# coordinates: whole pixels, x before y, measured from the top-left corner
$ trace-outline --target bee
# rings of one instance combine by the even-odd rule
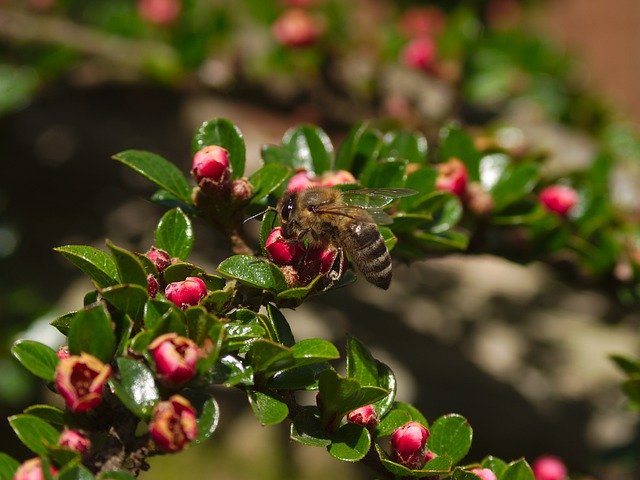
[[[280,201],[277,208],[281,221],[283,238],[301,241],[309,239],[312,245],[333,246],[338,250],[338,265],[342,264],[341,259],[346,254],[368,282],[382,289],[388,289],[392,278],[391,257],[376,224],[392,224],[392,218],[381,209],[396,198],[415,194],[414,190],[404,189],[359,189],[342,191],[333,187],[314,187],[294,192],[286,192]]]

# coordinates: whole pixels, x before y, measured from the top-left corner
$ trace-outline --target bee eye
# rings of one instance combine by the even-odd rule
[[[294,206],[294,200],[291,196],[291,198],[287,199],[285,203],[283,205],[281,211],[281,216],[282,220],[286,221],[289,219],[290,215],[293,210]]]

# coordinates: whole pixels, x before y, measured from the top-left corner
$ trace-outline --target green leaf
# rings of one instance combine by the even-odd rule
[[[357,177],[367,167],[369,163],[375,161],[378,157],[379,151],[382,145],[382,137],[379,131],[370,128],[364,123],[353,127],[345,139],[340,146],[336,155],[336,169],[347,170]]]
[[[406,170],[407,160],[388,159],[390,160],[380,161],[374,164],[371,164],[369,168],[363,172],[360,178],[362,185],[371,188],[392,188],[403,187],[406,181]]]
[[[177,167],[159,155],[150,152],[137,150],[128,150],[114,155],[112,158],[124,164],[182,201],[188,204],[192,204],[191,195],[191,189],[187,180]]]
[[[175,208],[165,213],[159,222],[155,234],[155,243],[157,247],[166,251],[172,257],[176,257],[182,260],[186,260],[190,253],[194,242],[194,234],[191,222],[188,216],[179,208]]]
[[[495,204],[495,211],[497,212],[517,201],[520,200],[531,192],[538,182],[540,174],[540,170],[538,164],[532,163],[519,164],[513,167],[507,168],[491,191],[492,196]]]
[[[394,402],[394,409],[407,412],[410,416],[410,420],[420,423],[426,427],[428,427],[429,423],[420,411],[412,405],[404,402]]]
[[[199,414],[197,419],[198,429],[198,435],[194,442],[196,444],[200,444],[211,436],[218,426],[220,414],[219,407],[214,397],[209,397],[203,404],[199,410]]]
[[[509,463],[500,476],[500,480],[534,480],[535,478],[533,473],[529,465],[524,459],[521,459],[516,461]]]
[[[182,281],[190,276],[197,276],[203,278],[206,284],[205,273],[203,269],[193,264],[182,262],[178,262],[171,265],[164,270],[163,275],[166,284],[178,281]]]
[[[198,344],[201,345],[204,341],[209,332],[213,324],[218,322],[218,320],[215,316],[211,315],[201,306],[189,307],[185,312],[187,323],[188,336]]]
[[[82,352],[88,353],[96,357],[105,363],[109,363],[115,350],[116,339],[113,329],[113,324],[110,316],[106,308],[103,304],[98,304],[93,307],[78,311],[71,321],[68,338],[69,349],[72,355],[78,355]]]
[[[14,475],[18,468],[20,464],[17,460],[2,452],[0,452],[0,480],[12,480]]]
[[[263,216],[260,228],[260,247],[263,254],[266,254],[264,247],[266,240],[271,232],[279,222],[278,214],[276,213],[275,209],[268,209]]]
[[[294,345],[295,341],[289,324],[284,316],[278,308],[271,304],[267,304],[267,314],[276,336],[275,340],[285,346],[290,347]]]
[[[132,284],[139,285],[145,288],[147,287],[147,275],[142,263],[134,253],[115,245],[111,242],[108,239],[106,243],[111,251],[117,266],[121,283],[126,284]]]
[[[302,125],[288,130],[284,135],[282,140],[282,144],[287,147],[292,156],[292,167],[295,169],[304,169],[319,175],[333,168],[333,147],[330,139],[322,129],[312,125]]]
[[[121,357],[117,359],[118,368],[120,373],[120,380],[110,379],[109,383],[116,395],[130,411],[143,420],[148,420],[155,405],[160,399],[160,395],[152,371],[141,362],[127,358]]]
[[[472,437],[472,429],[465,418],[456,414],[450,414],[438,418],[432,425],[430,429],[430,435],[427,445],[430,450],[439,455],[446,455],[452,460],[453,464],[458,463],[468,452],[471,445]]]
[[[318,380],[321,373],[325,370],[331,368],[329,362],[321,362],[312,364],[295,367],[282,371],[276,373],[268,382],[269,387],[277,390],[281,389],[288,390],[317,390]]]
[[[178,308],[175,304],[167,301],[156,299],[148,299],[144,307],[143,321],[144,327],[150,331],[154,337],[164,333],[175,332],[183,336],[187,335],[186,326],[186,319],[183,311]]]
[[[383,141],[384,144],[379,153],[379,158],[398,158],[405,159],[411,162],[418,163],[424,163],[426,160],[428,146],[426,138],[422,134],[408,131],[394,131],[384,134]]]
[[[117,284],[119,280],[117,267],[115,262],[111,256],[103,251],[93,247],[81,245],[68,245],[59,247],[53,249],[60,253],[67,259],[91,278],[98,287],[106,287]]]
[[[291,347],[291,350],[296,366],[323,361],[337,359],[340,357],[338,350],[331,342],[323,339],[306,339],[297,343]]]
[[[144,307],[148,298],[147,289],[139,285],[131,284],[126,284],[122,285],[117,285],[100,290],[101,295],[112,305],[123,312],[127,314],[137,323],[141,320],[144,311]]]
[[[233,123],[226,119],[220,118],[215,118],[203,123],[194,136],[192,143],[192,153],[194,154],[205,146],[216,145],[225,148],[229,153],[229,160],[232,172],[233,179],[242,177],[244,173],[246,157],[246,146],[241,132]]]
[[[331,440],[323,428],[317,413],[317,407],[304,406],[301,410],[295,417],[291,425],[290,435],[291,439],[303,445],[319,447],[326,447],[330,445]]]
[[[640,361],[634,360],[628,357],[622,355],[614,354],[609,356],[610,359],[615,362],[619,369],[620,369],[629,375],[636,374],[640,374]]]
[[[443,131],[439,154],[440,161],[447,161],[454,157],[459,159],[464,163],[467,168],[470,179],[474,181],[480,181],[479,175],[480,155],[474,144],[473,139],[470,135],[459,127],[454,125],[446,128]]]
[[[274,291],[281,291],[287,288],[286,281],[281,271],[275,264],[252,256],[244,255],[236,255],[226,259],[218,266],[217,271],[222,274],[231,278],[234,278],[245,284],[258,288]]]
[[[482,468],[487,468],[491,470],[496,474],[497,478],[501,478],[505,469],[506,469],[507,465],[504,461],[499,458],[492,456],[487,456],[482,460],[481,465]]]
[[[260,421],[262,425],[272,425],[280,423],[287,418],[289,411],[287,405],[280,399],[274,395],[268,395],[265,393],[249,389],[247,392],[249,402],[256,417]]]
[[[421,469],[412,470],[387,458],[386,454],[379,445],[376,444],[375,447],[382,463],[387,470],[391,472],[399,478],[406,478],[410,477],[419,478],[423,478],[429,476],[440,476],[446,474],[451,470],[452,462],[448,457],[444,456],[437,457],[431,460]]]
[[[55,478],[58,480],[91,480],[95,479],[92,473],[85,467],[81,465],[75,465],[68,468],[63,468]]]
[[[267,377],[276,372],[292,364],[293,360],[293,356],[290,349],[279,344],[265,339],[260,339],[252,343],[247,354],[247,358],[255,373],[259,373]]]
[[[135,480],[135,478],[127,473],[120,471],[112,471],[106,472],[99,474],[98,480]]]
[[[381,420],[376,429],[376,437],[390,436],[396,429],[411,421],[411,415],[406,410],[392,409]]]
[[[65,419],[65,412],[59,408],[49,405],[39,404],[37,405],[33,405],[25,408],[24,413],[37,417],[51,424],[60,425],[64,425],[68,422]]]
[[[67,337],[70,324],[72,318],[76,315],[77,311],[73,311],[65,314],[51,321],[50,325],[54,326],[59,332]]]
[[[286,180],[290,173],[290,169],[285,165],[278,163],[271,163],[265,165],[252,174],[249,178],[249,181],[253,188],[252,203],[260,200],[271,193]]]
[[[470,471],[464,469],[459,467],[456,467],[451,477],[452,479],[453,480],[478,480],[479,477],[475,474]]]
[[[20,440],[23,443],[31,450],[38,455],[45,456],[48,454],[48,448],[57,444],[59,436],[59,432],[47,422],[35,416],[26,414],[20,414],[9,417],[9,423]]]
[[[209,371],[204,376],[208,383],[215,384],[222,384],[227,387],[231,387],[237,385],[242,385],[249,386],[253,384],[253,372],[252,368],[244,365],[241,360],[232,355],[226,355]]]
[[[199,359],[198,364],[198,373],[204,373],[210,369],[217,361],[220,355],[224,339],[224,328],[222,323],[216,323],[209,329],[208,337],[211,341],[211,345],[207,356]]]
[[[371,437],[367,429],[360,425],[348,423],[341,426],[335,434],[331,438],[331,443],[327,448],[328,452],[335,458],[340,460],[353,462],[361,460],[367,453],[371,445]]]
[[[55,351],[46,345],[35,341],[22,339],[16,342],[10,350],[13,355],[25,368],[38,377],[49,381],[53,381],[55,377],[55,371],[58,364],[59,360]]]

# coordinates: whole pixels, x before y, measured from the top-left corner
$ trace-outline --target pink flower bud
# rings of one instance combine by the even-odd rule
[[[242,177],[242,178],[231,181],[231,196],[233,200],[239,203],[244,203],[249,201],[253,193],[253,188],[250,182],[246,177]]]
[[[158,447],[165,452],[176,452],[184,449],[187,444],[196,438],[198,433],[196,417],[196,412],[187,399],[179,395],[174,395],[167,401],[159,402],[154,409],[149,427],[150,436]]]
[[[568,215],[573,208],[579,203],[579,195],[573,188],[562,185],[552,185],[542,190],[539,195],[539,200],[547,211],[562,216]]]
[[[314,44],[317,40],[321,32],[321,29],[316,20],[305,11],[297,8],[293,8],[285,11],[276,21],[272,27],[273,34],[278,42],[287,47],[302,47]]]
[[[438,175],[436,181],[436,189],[450,192],[460,197],[464,196],[467,188],[468,176],[466,166],[458,158],[453,158],[448,161],[437,165],[438,171]]]
[[[417,422],[412,421],[400,427],[394,431],[391,437],[391,446],[392,456],[395,461],[411,469],[416,469],[424,466],[425,456],[425,447],[429,436],[429,432],[424,426]]]
[[[26,461],[21,464],[13,476],[13,480],[44,480],[45,478],[42,468],[41,458],[37,457]],[[53,477],[58,473],[56,468],[50,465],[50,472]]]
[[[430,451],[432,450],[425,449],[424,462],[424,464],[428,463],[431,460],[439,456],[438,455],[437,453]]]
[[[180,14],[181,6],[179,0],[138,0],[137,6],[138,14],[144,20],[152,24],[160,26],[167,26],[175,22]]]
[[[317,272],[311,276],[312,278],[319,274],[325,274],[329,272],[335,261],[338,253],[334,248],[321,246],[319,247],[312,247],[308,249],[305,259],[305,267],[309,267]]]
[[[76,430],[65,428],[61,434],[58,441],[58,445],[62,447],[76,452],[82,455],[86,454],[91,449],[91,441],[86,435]]]
[[[185,309],[191,306],[197,305],[203,297],[205,297],[207,293],[207,287],[203,280],[197,277],[188,277],[183,281],[173,282],[166,286],[165,295],[167,299],[175,304],[182,309]]]
[[[149,297],[154,298],[157,294],[159,290],[159,283],[155,276],[151,275],[153,274],[148,274],[147,279],[147,292],[149,296]]]
[[[471,211],[479,215],[487,215],[493,211],[495,204],[492,195],[485,191],[480,183],[476,182],[472,182],[468,184],[466,191],[466,204]]]
[[[275,227],[267,238],[265,244],[265,248],[269,256],[273,262],[279,265],[289,264],[302,255],[303,250],[298,242],[286,240],[282,235],[282,227]]]
[[[74,412],[83,412],[93,409],[101,403],[104,386],[111,374],[111,367],[103,363],[96,358],[86,353],[82,353],[78,356],[74,355],[60,361],[57,367],[55,377],[55,383],[57,390],[64,398],[67,408]]]
[[[487,468],[476,468],[471,470],[471,472],[478,476],[481,480],[497,480],[495,473],[491,470]]]
[[[159,336],[150,344],[148,348],[151,353],[155,363],[158,374],[170,384],[178,384],[186,382],[195,376],[196,372],[196,364],[200,354],[198,347],[193,341],[185,337],[179,336],[173,332]]]
[[[567,474],[566,465],[557,457],[549,455],[545,455],[537,458],[532,465],[532,469],[536,480],[562,480],[566,478]]]
[[[57,357],[61,360],[70,357],[70,353],[68,345],[62,345],[64,346],[60,346],[57,352]]]
[[[374,429],[378,424],[378,418],[376,413],[372,405],[366,405],[348,413],[347,418],[348,422],[356,424],[361,425],[368,429]]]
[[[210,145],[202,148],[193,156],[192,173],[199,183],[204,177],[215,182],[221,182],[227,179],[229,174],[229,152],[224,148],[214,145]]]
[[[355,177],[349,172],[345,170],[337,170],[339,171],[325,173],[320,180],[320,186],[331,187],[341,184],[353,184],[357,183]]]
[[[407,10],[401,17],[399,22],[399,26],[402,33],[409,38],[425,36],[434,36],[440,33],[444,28],[446,21],[446,17],[443,11],[434,6],[429,6],[425,7],[414,7]]]
[[[309,187],[319,185],[319,183],[310,173],[305,171],[301,171],[293,175],[289,181],[287,187],[287,191],[293,192],[297,192],[305,189]]]
[[[419,37],[412,40],[407,44],[402,52],[402,58],[404,65],[411,68],[421,70],[428,70],[432,68],[436,59],[437,52],[436,45],[433,39],[429,37]]]
[[[158,272],[161,273],[172,263],[170,255],[166,251],[159,249],[155,247],[151,247],[144,255],[152,261],[155,266]]]

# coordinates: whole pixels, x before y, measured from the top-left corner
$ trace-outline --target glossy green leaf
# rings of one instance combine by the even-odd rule
[[[142,264],[138,258],[134,253],[115,245],[111,242],[108,239],[106,243],[111,251],[116,263],[121,283],[126,284],[132,284],[139,285],[145,288],[147,287],[147,277],[146,272]]]
[[[223,290],[217,290],[209,292],[199,303],[210,312],[218,314],[225,312],[231,306],[235,293],[233,289],[227,289]]]
[[[336,169],[350,171],[354,176],[358,177],[363,170],[367,167],[369,163],[377,160],[380,149],[382,146],[382,136],[380,132],[367,126],[367,124],[363,123],[353,127],[338,149],[336,156]]]
[[[167,301],[156,299],[148,299],[144,306],[143,321],[144,327],[150,331],[154,337],[164,333],[175,332],[183,336],[187,335],[186,328],[186,320],[183,311],[178,308],[172,303]]]
[[[55,378],[55,371],[59,361],[56,352],[48,346],[36,341],[22,339],[17,341],[12,347],[11,350],[12,355],[28,370],[33,374],[40,378],[51,381]]]
[[[411,421],[411,415],[406,410],[392,409],[381,419],[376,429],[376,437],[390,436],[396,429]]]
[[[300,365],[307,362],[312,363],[329,360],[338,359],[340,355],[336,347],[330,342],[325,339],[306,339],[302,340],[291,347],[291,350],[293,357],[296,361],[296,365]]]
[[[515,461],[508,464],[500,476],[500,480],[534,480],[535,478],[530,466],[528,464],[523,458],[519,460]]]
[[[192,276],[198,276],[204,279],[205,273],[201,267],[185,262],[178,262],[171,265],[164,270],[163,275],[165,282],[168,283],[182,281],[186,278]]]
[[[65,419],[65,412],[59,408],[49,405],[41,404],[37,404],[25,408],[24,413],[37,417],[51,424],[59,425],[63,425],[68,422]]]
[[[290,173],[290,170],[287,166],[280,163],[271,163],[265,165],[252,174],[249,178],[249,181],[253,188],[252,201],[258,201],[271,193],[277,188],[286,180]]]
[[[226,259],[218,266],[217,270],[222,274],[231,278],[237,279],[241,282],[254,287],[274,291],[281,291],[286,289],[287,285],[284,276],[278,267],[270,262],[253,256],[243,255],[236,255]]]
[[[108,381],[115,394],[130,411],[143,420],[149,419],[153,408],[160,399],[160,394],[156,385],[153,372],[145,365],[139,361],[127,358],[119,357],[117,361],[120,377],[119,382],[113,378]]]
[[[450,230],[442,233],[436,234],[424,232],[417,232],[412,236],[425,251],[434,250],[466,250],[469,243],[469,236],[465,233],[459,232],[454,230]],[[398,245],[396,248],[397,251],[402,245]]]
[[[77,311],[72,311],[56,318],[50,322],[50,325],[54,326],[59,332],[66,336],[68,332],[70,325],[71,319],[76,315]]]
[[[331,440],[323,428],[317,413],[317,407],[304,406],[301,410],[295,417],[291,425],[290,434],[292,440],[303,445],[318,447],[326,447],[330,445]]]
[[[495,205],[495,212],[500,211],[507,206],[521,199],[530,193],[536,185],[539,179],[540,173],[538,164],[532,163],[525,163],[506,169],[503,175],[492,189],[491,192]]]
[[[274,209],[268,209],[263,215],[261,224],[260,229],[260,248],[263,254],[266,254],[264,247],[266,240],[271,232],[279,223],[278,215]]]
[[[347,352],[346,367],[347,377],[355,379],[362,385],[369,385],[378,386],[378,368],[375,360],[367,348],[358,340],[352,336],[347,337]]]
[[[400,411],[404,411],[408,413],[411,421],[415,421],[422,424],[426,427],[429,427],[429,423],[422,413],[416,408],[412,405],[404,402],[394,402],[393,408]]]
[[[423,478],[429,476],[440,476],[447,473],[451,470],[452,464],[451,460],[445,456],[440,456],[435,458],[430,461],[421,469],[412,470],[389,459],[386,454],[379,445],[375,445],[377,452],[384,467],[395,475],[400,478],[407,478],[411,477],[416,478]]]
[[[222,323],[216,323],[211,326],[207,337],[210,339],[211,343],[208,349],[208,354],[204,357],[200,358],[198,362],[198,373],[206,373],[217,361],[220,355],[224,339],[225,339],[224,332],[224,328]]]
[[[116,335],[117,343],[115,351],[115,356],[120,356],[126,353],[134,326],[133,320],[127,315],[118,315],[118,312],[114,312],[114,318],[116,325]]]
[[[213,324],[219,320],[214,316],[209,314],[202,306],[189,307],[185,312],[188,335],[188,337],[195,341],[199,345],[203,343],[209,332]]]
[[[91,278],[98,287],[105,287],[117,284],[119,280],[117,267],[115,261],[110,255],[103,251],[93,247],[81,245],[68,245],[59,247],[53,249],[60,253],[67,259]]]
[[[245,167],[246,155],[246,148],[242,133],[233,123],[226,119],[222,118],[215,118],[203,123],[194,136],[192,143],[192,154],[206,146],[213,145],[218,145],[229,151],[229,160],[233,178],[239,178],[243,176]]]
[[[276,336],[275,340],[285,346],[290,347],[294,345],[295,341],[289,324],[284,316],[278,308],[271,304],[267,304],[267,314],[275,332]]]
[[[429,199],[433,195],[439,193],[435,189],[435,184],[437,176],[437,169],[425,166],[409,175],[405,183],[405,187],[417,191],[415,195],[404,197],[400,199],[400,209],[406,211],[417,211],[421,209],[422,203]]]
[[[112,158],[124,164],[160,187],[186,203],[191,204],[191,189],[185,177],[177,167],[159,155],[150,152],[138,150],[129,150],[115,154]]]
[[[284,135],[282,140],[282,144],[287,147],[292,156],[292,167],[296,169],[304,169],[319,175],[333,168],[333,147],[330,139],[322,129],[312,125],[303,125],[288,130]]]
[[[464,469],[459,467],[456,467],[451,477],[452,479],[453,480],[478,480],[479,477],[475,474],[470,471]]]
[[[112,305],[123,312],[127,314],[136,322],[140,321],[144,311],[144,307],[148,297],[146,288],[139,285],[131,284],[126,284],[122,285],[118,285],[106,288],[100,291],[101,295]]]
[[[343,461],[355,462],[361,460],[367,453],[371,445],[371,437],[367,429],[360,425],[350,423],[346,423],[340,427],[337,431],[331,438],[331,444],[326,448],[333,457]]]
[[[0,452],[0,480],[12,480],[14,475],[20,464],[17,460],[2,452]]]
[[[439,154],[439,158],[444,162],[456,157],[464,163],[467,168],[470,179],[474,181],[480,181],[479,175],[480,155],[474,144],[473,139],[470,134],[464,131],[458,126],[449,126],[443,130]]]
[[[482,460],[481,464],[482,468],[487,468],[491,470],[496,474],[497,478],[501,478],[503,473],[507,466],[506,462],[505,462],[499,458],[492,456],[487,456]]]
[[[204,402],[199,410],[199,414],[197,419],[198,429],[198,436],[194,441],[195,445],[201,443],[210,437],[215,431],[219,423],[220,411],[215,398],[211,397]]]
[[[92,480],[96,478],[93,475],[87,468],[82,465],[75,465],[68,467],[61,470],[56,477],[57,480]]]
[[[96,357],[105,363],[109,363],[115,350],[116,340],[113,324],[110,316],[106,308],[103,304],[98,304],[93,307],[78,311],[71,321],[68,338],[68,342],[70,353],[74,355],[78,355],[82,352],[88,353]]]
[[[247,356],[248,361],[256,373],[260,373],[268,377],[270,375],[291,365],[293,361],[293,356],[290,349],[272,341],[262,339],[254,342],[249,349]]]
[[[320,362],[291,368],[283,371],[277,372],[273,377],[269,379],[268,387],[279,390],[316,390],[318,385],[318,379],[321,373],[325,370],[331,368],[329,362]]]
[[[249,389],[247,393],[250,404],[255,415],[262,425],[272,425],[280,423],[287,418],[289,411],[287,405],[280,399],[273,395],[269,395],[265,393]]]
[[[253,371],[251,367],[246,366],[236,357],[232,355],[226,355],[219,360],[212,369],[207,372],[204,376],[207,381],[212,384],[222,384],[227,387],[231,387],[237,385],[242,385],[249,386],[253,384]]]
[[[48,447],[57,445],[59,436],[59,432],[47,422],[35,416],[26,414],[20,414],[9,417],[9,423],[21,442],[36,454],[43,456],[47,455]]]
[[[403,187],[406,180],[406,170],[407,160],[388,159],[390,160],[380,161],[374,164],[370,164],[368,168],[363,173],[360,178],[362,185],[369,188],[394,188]]]
[[[432,425],[430,429],[430,435],[427,445],[430,450],[440,455],[447,455],[452,461],[454,465],[465,457],[468,452],[471,445],[472,437],[472,429],[465,418],[456,414],[450,414],[438,418]]]
[[[383,138],[383,144],[379,154],[380,158],[397,158],[406,160],[417,163],[423,163],[426,161],[427,149],[428,146],[426,138],[420,133],[407,131],[393,131],[385,134]]]
[[[175,208],[165,213],[159,222],[155,234],[155,245],[159,248],[165,250],[172,257],[176,257],[182,260],[186,260],[190,254],[194,241],[194,233],[190,218],[179,208]]]

